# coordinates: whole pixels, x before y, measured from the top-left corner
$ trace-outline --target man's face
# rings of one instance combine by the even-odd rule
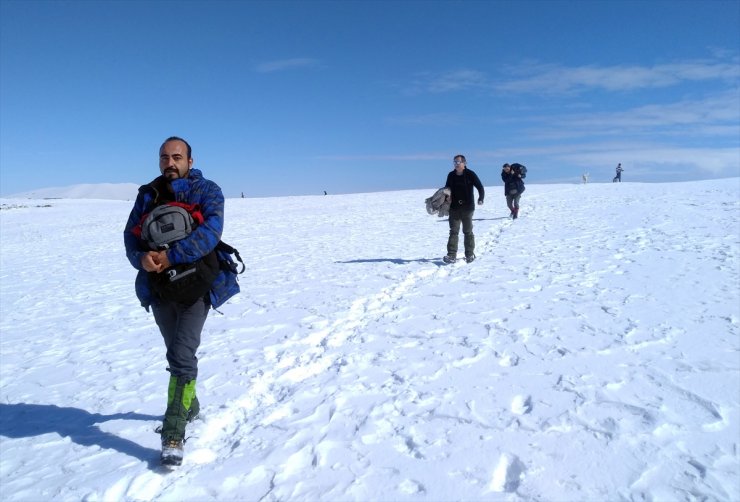
[[[159,161],[160,171],[168,180],[172,180],[186,177],[193,163],[193,159],[188,159],[186,144],[178,140],[174,140],[164,143],[160,150],[160,159]]]
[[[462,172],[465,168],[465,162],[460,158],[456,158],[453,160],[453,164],[455,169],[458,173],[462,173]]]

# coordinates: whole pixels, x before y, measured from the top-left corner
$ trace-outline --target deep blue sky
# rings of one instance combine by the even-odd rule
[[[500,184],[500,165],[506,161],[527,164],[530,182],[577,182],[584,171],[595,181],[610,181],[617,162],[623,163],[625,181],[686,180],[740,175],[740,1],[732,0],[355,1],[0,1],[0,195],[41,188],[86,183],[147,182],[158,174],[158,148],[165,136],[180,135],[191,141],[195,166],[223,187],[226,196],[258,196],[355,192],[436,187],[443,184],[454,154],[463,153],[486,185]]]

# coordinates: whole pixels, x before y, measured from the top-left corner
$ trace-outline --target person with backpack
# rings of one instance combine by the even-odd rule
[[[523,178],[526,178],[526,167],[518,163],[512,164],[505,163],[502,168],[501,178],[504,184],[507,206],[510,210],[510,216],[513,220],[518,218],[519,204],[521,196],[525,189]]]
[[[475,258],[475,242],[472,219],[475,208],[475,202],[473,188],[477,188],[478,194],[477,204],[482,205],[484,201],[484,188],[476,173],[466,167],[466,158],[462,155],[455,155],[453,162],[454,169],[448,174],[445,186],[450,192],[449,225],[450,231],[447,246],[447,254],[442,260],[446,263],[455,263],[457,255],[460,228],[462,224],[464,239],[465,261],[470,264]]]
[[[613,179],[613,182],[620,182],[621,184],[621,173],[622,173],[624,169],[621,167],[621,163],[618,163],[618,165],[616,168],[616,175]]]
[[[219,246],[224,224],[224,197],[218,184],[204,178],[200,170],[194,169],[191,146],[183,139],[174,136],[165,140],[159,151],[159,166],[161,175],[148,184],[141,186],[124,230],[124,241],[127,257],[138,272],[135,283],[136,294],[142,306],[151,312],[164,340],[170,376],[167,393],[167,404],[161,431],[163,465],[181,465],[186,424],[197,418],[200,408],[195,388],[198,372],[196,352],[200,344],[202,330],[210,308],[216,308],[240,291],[235,273],[220,265],[225,258]],[[182,217],[175,212],[177,207],[189,209],[185,217],[198,213],[197,221],[182,228],[184,234],[164,244],[148,240],[153,235],[165,234],[174,228]],[[167,224],[151,220],[148,216],[157,214],[156,209],[165,205],[172,207]],[[199,277],[204,269],[206,276]]]

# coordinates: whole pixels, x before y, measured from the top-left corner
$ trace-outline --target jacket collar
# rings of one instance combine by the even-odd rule
[[[177,202],[187,202],[192,184],[195,180],[202,179],[202,171],[193,168],[189,172],[187,178],[179,178],[169,183],[162,174],[147,184],[140,187],[139,192],[150,192],[156,205],[163,201],[161,200],[173,198]],[[166,195],[169,191],[169,186],[173,187],[170,198]]]

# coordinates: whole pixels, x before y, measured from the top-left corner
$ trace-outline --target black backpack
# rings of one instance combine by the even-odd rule
[[[512,172],[514,172],[514,174],[519,174],[523,180],[526,176],[527,170],[526,166],[523,165],[518,163],[513,163],[515,164],[511,164]]]
[[[207,294],[221,270],[238,275],[245,271],[245,266],[237,250],[220,240],[215,249],[202,258],[192,263],[177,264],[160,273],[150,272],[148,275],[151,288],[157,295],[164,299],[187,305],[191,305]],[[204,220],[198,206],[172,202],[158,206],[143,217],[140,227],[140,236],[151,250],[167,250],[170,244],[187,236],[201,224]],[[233,254],[243,267],[238,271],[238,266],[229,256]],[[225,255],[222,259],[219,255],[219,251]]]

